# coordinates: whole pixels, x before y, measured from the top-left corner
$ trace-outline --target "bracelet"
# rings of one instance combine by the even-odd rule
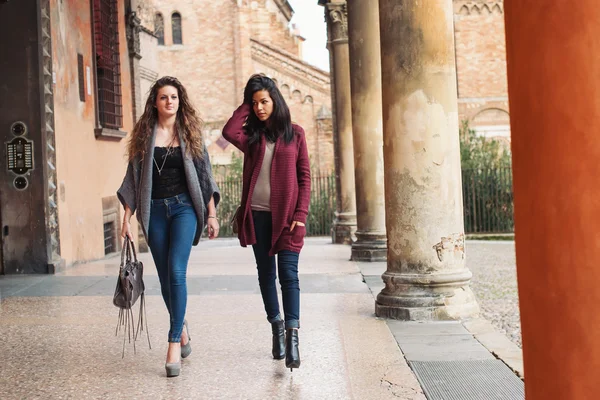
[[[210,215],[206,218],[213,218],[217,220],[218,222],[218,218],[215,216]]]

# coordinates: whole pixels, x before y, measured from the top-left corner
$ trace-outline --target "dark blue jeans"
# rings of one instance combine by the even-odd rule
[[[253,246],[257,267],[259,284],[268,321],[272,323],[281,320],[276,284],[276,264],[274,256],[268,256],[271,248],[272,226],[271,212],[257,211],[252,211],[257,243]],[[300,298],[300,292],[298,276],[298,269],[299,253],[287,250],[282,250],[277,255],[278,274],[281,288],[286,329],[299,328]]]
[[[187,302],[186,270],[197,225],[197,219],[191,199],[187,193],[168,198],[152,200],[150,220],[148,232],[148,243],[156,266],[161,287],[162,296],[170,315],[170,326],[168,342],[180,342]]]

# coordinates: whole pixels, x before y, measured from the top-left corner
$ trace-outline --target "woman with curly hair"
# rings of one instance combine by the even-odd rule
[[[219,231],[216,209],[220,199],[220,194],[213,177],[209,156],[202,140],[201,121],[191,104],[185,89],[178,79],[169,76],[158,79],[151,88],[143,114],[133,129],[127,148],[129,162],[125,177],[117,194],[125,210],[122,228],[122,236],[132,238],[130,219],[134,212],[151,251],[157,270],[163,298],[170,316],[169,343],[165,365],[167,377],[179,376],[181,368],[181,358],[185,358],[191,354],[190,338],[185,317],[187,298],[186,273],[192,245],[197,245],[206,225],[209,239],[217,238]]]
[[[244,153],[243,182],[241,206],[238,215],[238,236],[242,246],[252,245],[257,266],[259,284],[266,313],[272,328],[273,338],[272,356],[276,359],[285,359],[286,367],[291,369],[300,367],[300,357],[298,347],[298,337],[300,306],[300,292],[298,274],[299,254],[303,246],[310,198],[310,166],[304,130],[298,125],[292,123],[289,109],[281,93],[273,80],[261,74],[251,76],[245,88],[243,102],[233,114],[223,129],[223,136]],[[276,286],[276,269],[282,292],[284,318],[281,317]],[[277,254],[277,269],[275,260]]]

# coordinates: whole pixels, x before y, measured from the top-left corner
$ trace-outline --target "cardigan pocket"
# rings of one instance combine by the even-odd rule
[[[304,226],[296,225],[291,233],[291,245],[299,248],[303,247],[305,235],[306,235],[306,227]]]

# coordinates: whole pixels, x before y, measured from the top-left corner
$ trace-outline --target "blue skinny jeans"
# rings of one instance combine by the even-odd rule
[[[186,275],[189,258],[197,226],[197,219],[191,199],[188,194],[184,193],[176,196],[164,199],[152,199],[151,204],[151,212],[148,233],[149,246],[156,266],[161,287],[162,296],[170,316],[170,328],[168,336],[168,342],[180,342],[187,302],[187,292]]]
[[[277,266],[274,256],[268,256],[271,248],[272,226],[272,217],[270,212],[260,211],[252,211],[257,243],[253,247],[257,265],[259,285],[268,321],[272,323],[281,320],[276,284],[276,268],[278,273],[281,288],[286,329],[299,328],[300,300],[300,292],[298,274],[299,253],[287,250],[280,251],[277,255]]]

